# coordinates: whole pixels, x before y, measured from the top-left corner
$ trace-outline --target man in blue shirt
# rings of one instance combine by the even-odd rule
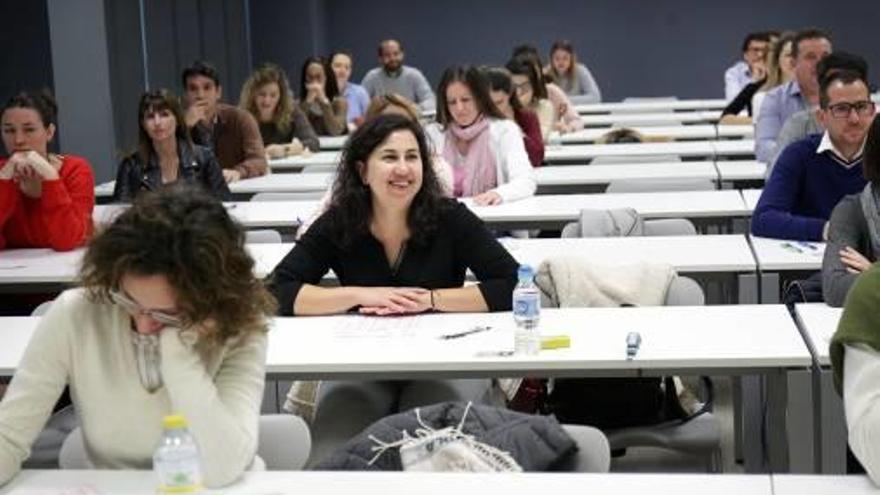
[[[743,88],[754,80],[760,80],[766,77],[766,69],[763,64],[770,42],[770,33],[759,32],[747,34],[742,46],[742,59],[726,70],[724,78],[725,84],[725,98],[729,103],[738,95]]]
[[[348,105],[347,115],[347,119],[350,129],[361,124],[370,102],[370,98],[365,88],[350,81],[352,70],[352,56],[346,52],[335,52],[331,58],[331,67],[334,73],[340,93],[345,97]]]
[[[866,184],[862,171],[862,157],[867,131],[875,115],[875,106],[871,100],[867,82],[856,72],[844,70],[830,74],[821,82],[819,100],[820,107],[816,112],[817,119],[826,130],[823,134],[814,134],[787,147],[779,158],[767,183],[753,214],[751,228],[753,235],[785,239],[823,241],[827,236],[827,222],[833,209],[843,196],[860,192]]]
[[[832,51],[830,37],[819,30],[809,29],[798,33],[792,44],[792,56],[794,60],[795,77],[790,81],[769,91],[758,111],[755,133],[755,153],[758,161],[768,163],[773,157],[778,135],[785,121],[796,112],[815,107],[818,101],[819,89],[816,74],[816,63]]]

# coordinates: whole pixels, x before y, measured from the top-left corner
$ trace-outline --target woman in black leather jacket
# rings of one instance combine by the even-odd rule
[[[218,161],[210,148],[193,144],[188,133],[182,111],[177,97],[167,90],[161,89],[144,93],[140,99],[138,115],[139,129],[139,148],[123,160],[118,169],[113,198],[115,202],[131,202],[142,191],[156,190],[166,185],[181,181],[192,184],[198,184],[219,200],[229,200],[231,196]]]

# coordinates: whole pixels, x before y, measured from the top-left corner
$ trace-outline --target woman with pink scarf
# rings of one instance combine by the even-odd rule
[[[488,81],[482,72],[472,66],[452,66],[443,73],[437,94],[437,122],[428,126],[426,130],[437,152],[451,165],[453,172],[453,194],[457,197],[472,197],[475,204],[480,206],[500,204],[532,196],[537,187],[523,142],[522,132],[514,122],[506,119],[495,106],[490,97]]]

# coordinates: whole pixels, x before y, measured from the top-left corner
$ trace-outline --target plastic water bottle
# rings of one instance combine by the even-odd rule
[[[518,270],[518,282],[513,292],[512,299],[513,316],[516,324],[515,335],[515,352],[518,354],[533,355],[538,353],[540,349],[540,336],[538,328],[540,317],[540,294],[534,283],[534,273],[531,267],[527,265],[521,265]]]
[[[164,434],[153,456],[153,466],[159,480],[158,494],[190,494],[203,492],[203,481],[199,449],[195,439],[189,431],[187,421],[183,415],[170,415],[163,418]]]

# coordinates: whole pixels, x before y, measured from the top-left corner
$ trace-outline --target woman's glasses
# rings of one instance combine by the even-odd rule
[[[180,315],[157,310],[145,309],[138,303],[134,301],[118,290],[110,290],[109,295],[111,300],[131,315],[142,315],[147,316],[157,322],[167,326],[178,327],[182,327],[184,322]]]

